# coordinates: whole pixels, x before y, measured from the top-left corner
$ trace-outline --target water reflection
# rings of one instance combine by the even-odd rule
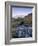
[[[19,38],[30,37],[32,37],[32,26],[24,25],[20,25],[16,27],[16,37]]]

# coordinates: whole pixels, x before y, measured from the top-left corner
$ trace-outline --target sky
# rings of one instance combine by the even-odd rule
[[[32,8],[27,7],[29,8],[24,7],[26,8],[22,7],[24,8],[18,7],[12,7],[12,17],[15,18],[21,17],[24,18],[22,17],[29,15],[27,14],[32,13]]]

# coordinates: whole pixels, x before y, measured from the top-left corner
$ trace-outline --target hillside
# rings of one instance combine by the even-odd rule
[[[31,24],[32,26],[32,13],[29,14],[23,18],[18,17],[17,19],[13,18],[12,19],[12,27],[16,27],[16,26],[21,24],[23,21],[23,24],[29,24],[30,25]]]

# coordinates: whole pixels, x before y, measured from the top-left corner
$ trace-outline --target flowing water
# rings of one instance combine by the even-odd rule
[[[30,26],[20,25],[16,27],[16,36],[19,38],[30,37],[32,37],[32,27]]]

